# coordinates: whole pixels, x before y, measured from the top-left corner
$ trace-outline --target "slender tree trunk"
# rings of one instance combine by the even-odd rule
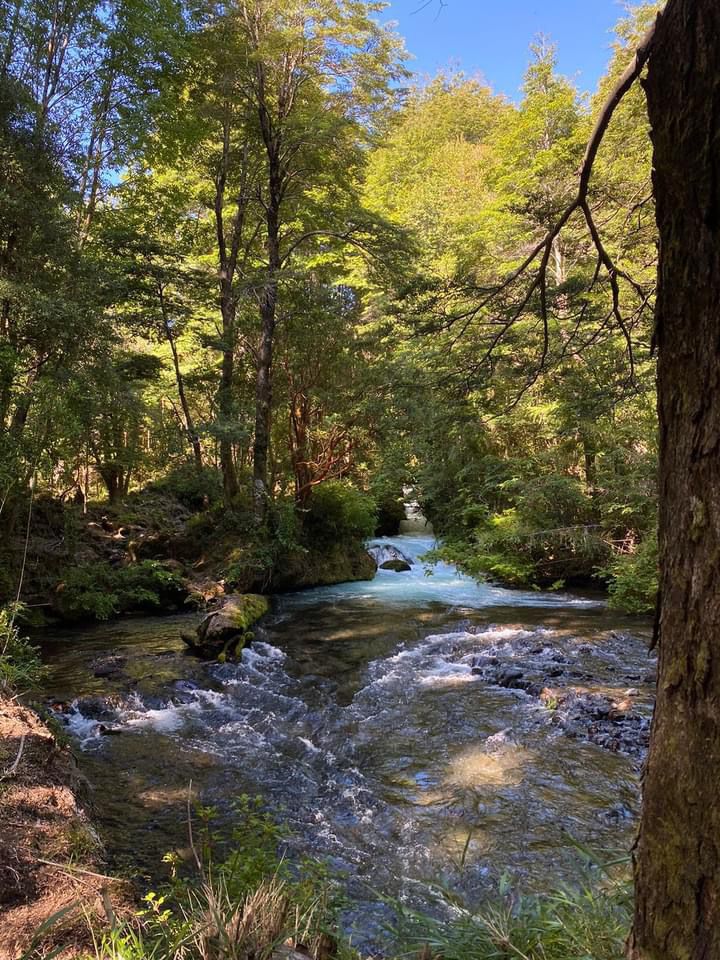
[[[261,334],[257,362],[255,430],[253,452],[253,484],[255,515],[259,521],[264,517],[269,497],[268,480],[268,463],[270,443],[272,402],[272,368],[278,288],[278,275],[281,265],[279,238],[279,203],[271,203],[267,213],[268,251],[268,278],[263,289],[260,302]]]
[[[644,778],[644,805],[635,855],[636,907],[628,954],[634,960],[718,960],[720,956],[720,3],[716,0],[671,0],[657,27],[646,86],[654,149],[654,181],[660,239],[659,286],[656,317],[659,358],[661,592],[658,622],[659,678],[649,757]]]
[[[310,405],[306,395],[300,392],[290,398],[290,454],[295,480],[295,502],[300,506],[305,506],[312,491],[312,474],[308,462],[308,432],[310,417]]]
[[[165,333],[171,350],[179,400],[182,408],[186,431],[192,447],[196,469],[200,472],[203,466],[202,450],[197,432],[187,399],[176,343],[168,313],[163,284],[158,282],[158,294]]]
[[[223,340],[225,344],[222,355],[221,376],[217,399],[219,413],[223,429],[227,429],[234,419],[234,362],[235,326],[234,307],[224,296],[221,303],[223,322]],[[239,490],[232,440],[223,434],[220,440],[220,462],[223,479],[224,495],[227,503],[237,497]]]
[[[585,479],[587,490],[591,496],[595,496],[596,492],[597,470],[597,452],[596,445],[587,433],[581,430],[581,440],[583,452]]]

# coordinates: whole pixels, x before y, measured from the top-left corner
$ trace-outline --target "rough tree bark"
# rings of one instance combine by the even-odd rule
[[[632,960],[718,960],[720,953],[720,3],[716,0],[671,0],[656,28],[646,84],[654,150],[654,181],[660,242],[659,285],[656,315],[659,358],[661,592],[658,618],[659,680],[649,756],[644,779],[644,804],[635,856],[636,908],[628,952]]]

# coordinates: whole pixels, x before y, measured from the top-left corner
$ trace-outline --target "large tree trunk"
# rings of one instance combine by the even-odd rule
[[[659,359],[661,592],[658,623],[659,679],[649,757],[644,780],[644,805],[635,856],[636,908],[628,955],[637,960],[718,960],[720,956],[720,3],[716,0],[671,0],[657,27],[646,86],[652,127],[660,253],[657,328]]]

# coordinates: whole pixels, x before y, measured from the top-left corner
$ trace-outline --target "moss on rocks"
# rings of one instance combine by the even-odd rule
[[[273,574],[271,589],[276,592],[285,592],[352,581],[364,581],[374,579],[377,569],[377,564],[362,545],[336,544],[321,550],[299,549],[288,553],[277,566]]]
[[[255,636],[249,629],[269,611],[269,602],[267,597],[255,594],[229,596],[219,609],[207,615],[199,625],[195,634],[183,635],[183,639],[193,652],[204,658],[224,660],[238,657],[244,648]]]

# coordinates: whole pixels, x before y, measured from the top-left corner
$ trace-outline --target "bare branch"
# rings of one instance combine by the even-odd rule
[[[602,271],[606,275],[610,291],[612,306],[600,329],[604,329],[610,319],[619,328],[625,341],[630,370],[629,382],[634,383],[636,367],[632,339],[632,328],[647,306],[651,294],[631,276],[617,266],[603,242],[588,199],[591,177],[600,146],[617,107],[639,77],[651,53],[657,19],[641,41],[630,63],[607,96],[591,134],[578,173],[578,183],[575,195],[543,238],[533,246],[518,266],[493,286],[482,291],[482,299],[473,306],[445,318],[441,326],[448,329],[460,322],[460,330],[450,343],[451,348],[459,341],[474,321],[503,294],[507,293],[537,264],[537,269],[524,293],[513,307],[509,318],[483,322],[491,326],[498,325],[499,329],[490,339],[480,364],[487,363],[506,334],[520,320],[532,298],[538,294],[540,321],[542,328],[542,346],[537,365],[513,403],[513,408],[545,371],[550,351],[550,317],[554,316],[548,290],[548,270],[555,241],[576,213],[582,216],[589,232],[591,242],[597,253],[596,267],[587,291],[588,297],[598,283]],[[628,319],[622,311],[620,279],[630,287],[641,305]],[[587,300],[576,319],[575,328],[570,338],[575,341],[588,309]],[[561,355],[566,356],[569,348],[566,342]]]

